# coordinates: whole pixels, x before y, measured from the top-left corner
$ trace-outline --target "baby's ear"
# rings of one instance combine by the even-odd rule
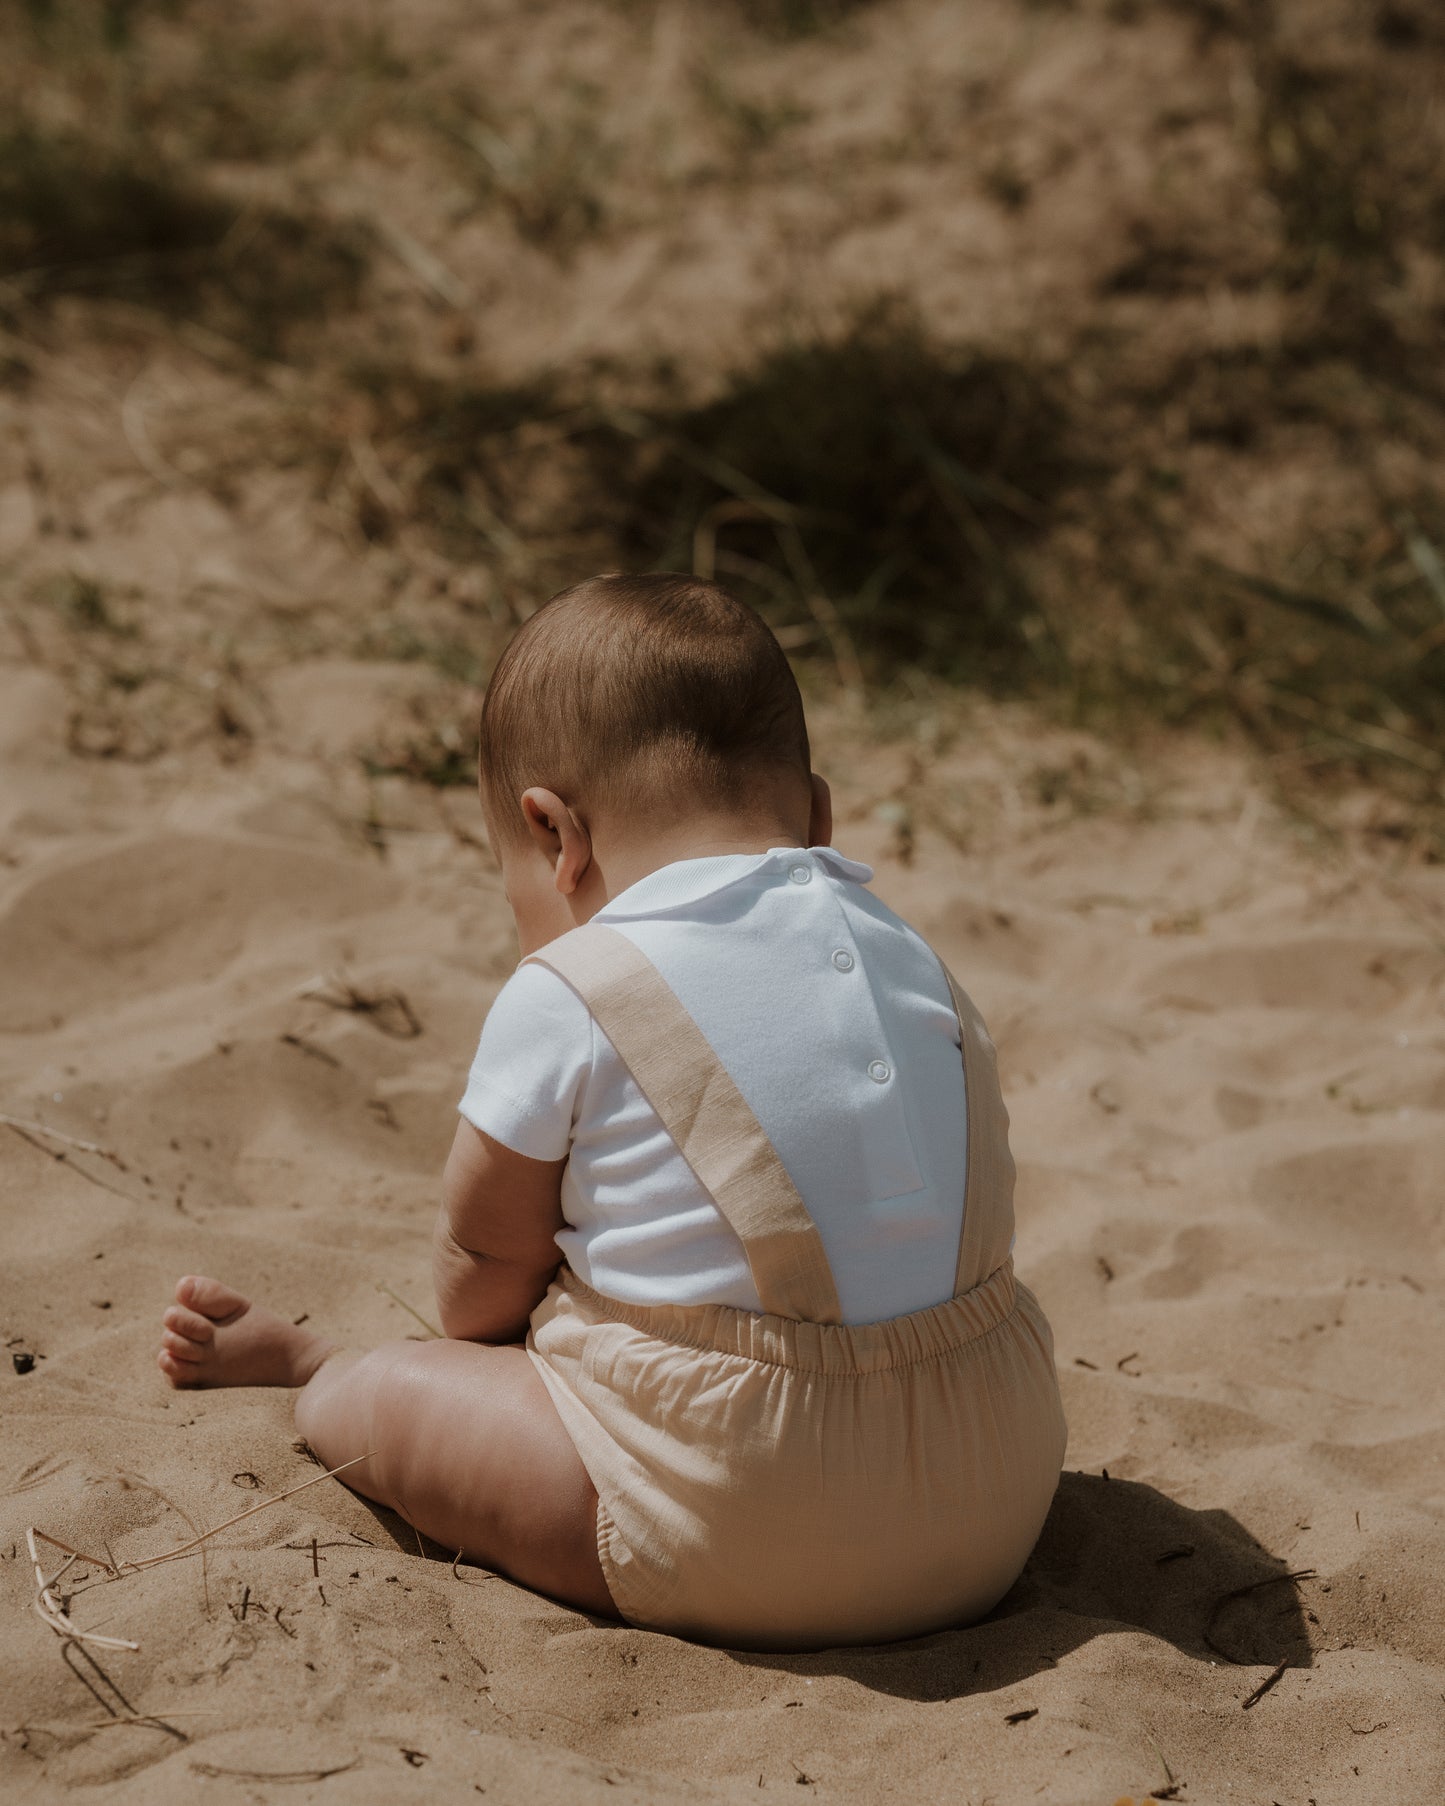
[[[833,823],[833,811],[830,787],[825,779],[817,773],[810,773],[811,796],[808,841],[809,846],[827,847],[832,845]]]
[[[529,832],[538,849],[551,861],[555,861],[561,848],[561,839],[558,829],[559,818],[567,814],[566,807],[555,794],[541,787],[531,787],[522,794],[519,800],[521,810]]]
[[[592,850],[590,834],[584,822],[556,793],[541,787],[533,787],[523,793],[520,803],[534,842],[553,866],[555,886],[559,894],[566,896],[575,891],[592,863]]]

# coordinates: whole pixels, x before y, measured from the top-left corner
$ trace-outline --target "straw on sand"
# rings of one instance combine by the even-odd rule
[[[370,1451],[263,1501],[161,1554],[119,1564],[84,1553],[32,1526],[26,1530],[27,1545],[34,1568],[36,1583],[33,1609],[61,1638],[101,1648],[135,1651],[141,1646],[136,1642],[85,1631],[75,1625],[54,1594],[53,1587],[78,1561],[94,1567],[112,1581],[183,1557],[205,1544],[212,1536],[370,1458],[374,1451]],[[66,1559],[53,1574],[46,1576],[37,1550],[37,1540],[65,1553]]]
[[[51,1590],[77,1561],[92,1559],[71,1551],[55,1573],[47,1577],[41,1564],[36,1544],[38,1538],[47,1542],[55,1541],[30,1526],[26,1533],[27,1546],[33,1563],[36,1585],[33,1608],[39,1617],[61,1637],[98,1647],[112,1649],[138,1650],[139,1645],[133,1641],[102,1636],[96,1633],[83,1631],[75,1626]],[[104,1569],[107,1564],[96,1564]]]

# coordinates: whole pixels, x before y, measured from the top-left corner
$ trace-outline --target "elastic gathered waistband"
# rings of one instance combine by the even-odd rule
[[[630,1325],[664,1341],[798,1370],[840,1374],[870,1373],[910,1366],[937,1359],[983,1337],[1008,1318],[1014,1308],[1016,1288],[1011,1257],[970,1291],[940,1304],[896,1319],[855,1326],[812,1323],[720,1305],[634,1305],[600,1294],[564,1266],[554,1282],[588,1314]]]

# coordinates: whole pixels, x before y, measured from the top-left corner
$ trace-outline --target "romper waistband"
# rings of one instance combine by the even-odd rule
[[[634,1305],[599,1294],[564,1265],[555,1281],[585,1312],[628,1324],[662,1340],[788,1368],[834,1374],[870,1373],[919,1364],[941,1357],[990,1333],[1012,1313],[1016,1297],[1011,1256],[976,1287],[940,1304],[895,1319],[855,1326],[813,1323],[721,1305]]]

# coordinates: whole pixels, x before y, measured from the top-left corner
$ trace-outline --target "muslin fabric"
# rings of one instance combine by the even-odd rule
[[[1032,1294],[1014,1278],[1011,1255],[1013,1166],[992,1046],[976,1009],[948,975],[961,1030],[968,1129],[964,1211],[953,1299],[873,1325],[842,1325],[824,1250],[779,1159],[682,1005],[643,955],[616,930],[590,923],[535,954],[579,993],[743,1244],[765,1309],[631,1305],[600,1295],[564,1267],[533,1315],[528,1349],[598,1492],[598,1552],[617,1611],[631,1623],[739,1648],[801,1649],[908,1637],[982,1616],[1014,1582],[1040,1531],[1061,1470],[1066,1437],[1048,1324]]]

